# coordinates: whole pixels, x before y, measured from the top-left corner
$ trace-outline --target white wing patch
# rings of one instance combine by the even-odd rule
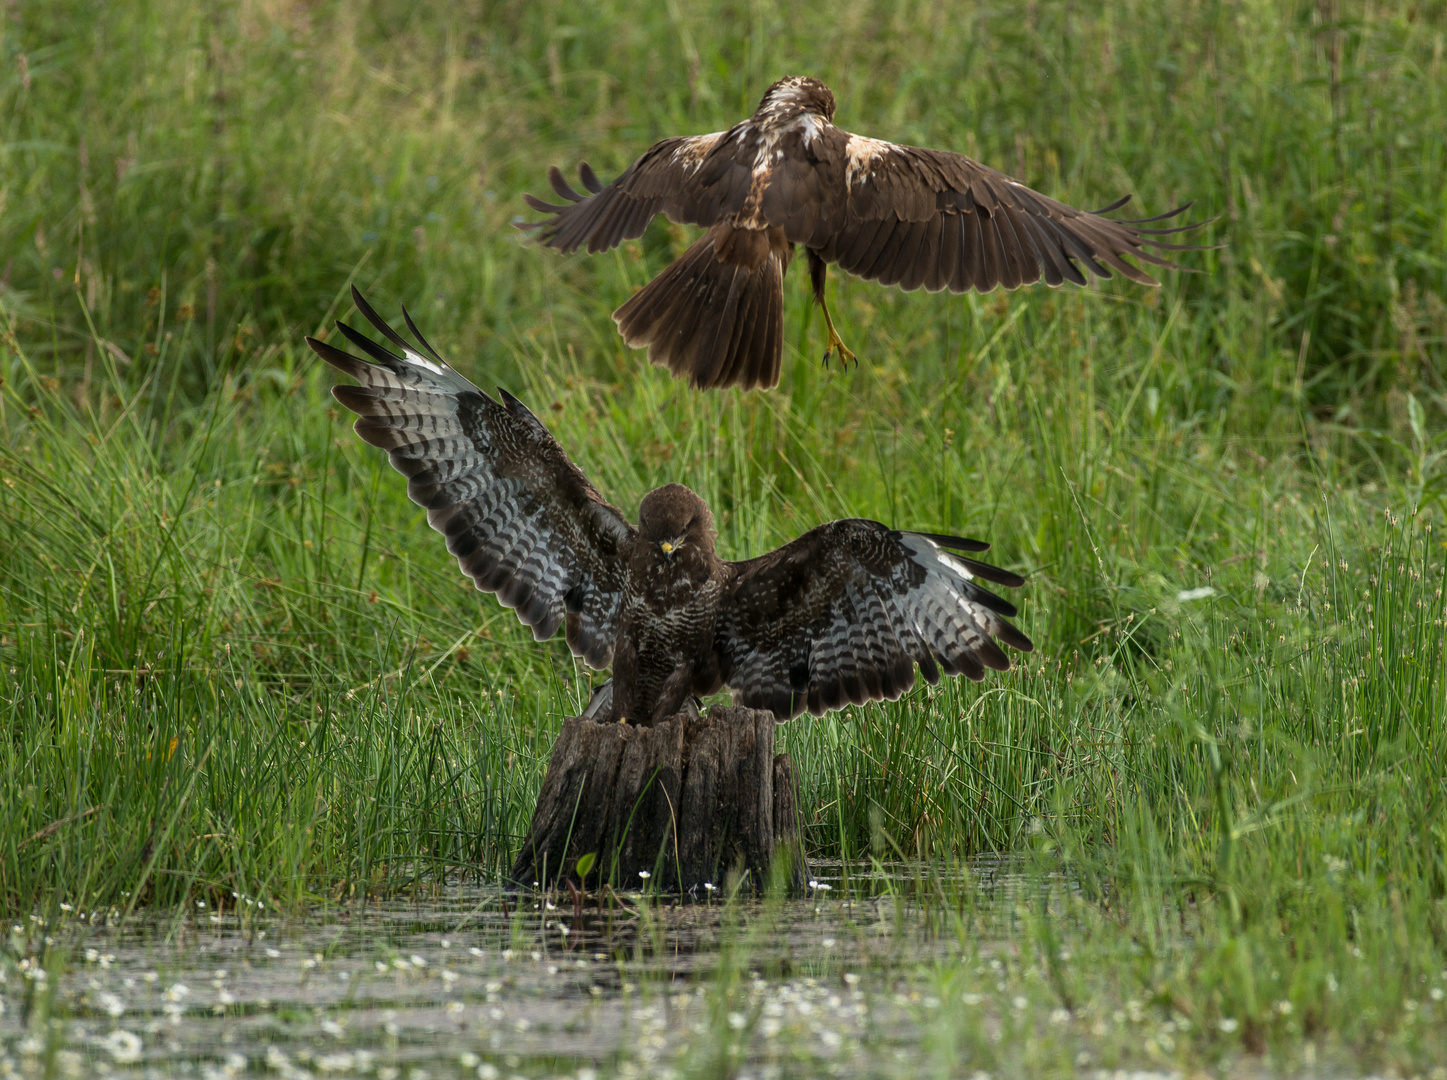
[[[876,161],[898,149],[896,144],[851,134],[845,144],[846,168],[846,188],[851,189],[864,183],[869,177]]]
[[[691,173],[697,170],[724,132],[716,132],[687,139],[674,149],[670,157],[671,162],[681,166]]]
[[[452,370],[445,365],[441,365],[413,349],[408,348],[403,351],[406,359],[411,363],[438,375],[442,375]]]

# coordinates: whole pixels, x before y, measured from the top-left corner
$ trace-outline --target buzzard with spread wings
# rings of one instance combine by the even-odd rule
[[[979,583],[1021,586],[1019,575],[946,551],[979,552],[989,545],[957,537],[898,531],[862,518],[829,522],[759,559],[728,563],[716,556],[712,516],[700,497],[677,483],[658,488],[643,498],[636,527],[604,500],[537,418],[505,390],[492,399],[446,364],[407,318],[416,347],[387,325],[354,289],[356,307],[397,351],[385,348],[342,322],[337,328],[369,361],[308,337],[310,348],[359,384],[334,387],[335,399],[360,417],[354,428],[362,439],[389,452],[393,466],[408,478],[408,491],[478,589],[494,593],[543,641],[563,626],[568,646],[592,668],[613,667],[611,698],[593,704],[600,717],[652,724],[678,711],[690,697],[730,688],[737,704],[771,711],[781,719],[904,694],[915,682],[914,666],[932,684],[944,673],[982,680],[985,669],[1009,670],[1001,643],[1028,652],[1032,642],[1009,622],[1016,608]]]
[[[814,298],[823,310],[830,353],[853,359],[835,329],[824,296],[827,264],[903,290],[987,291],[1044,281],[1053,286],[1119,273],[1134,282],[1156,286],[1157,281],[1125,257],[1162,267],[1181,268],[1155,252],[1200,249],[1161,238],[1197,225],[1146,227],[1182,214],[1190,204],[1153,217],[1124,220],[1102,216],[1127,203],[1129,195],[1095,213],[1073,209],[963,155],[863,138],[834,126],[835,101],[830,90],[815,78],[789,77],[771,86],[753,115],[724,133],[664,139],[605,187],[585,162],[579,169],[586,195],[574,190],[555,166],[548,174],[552,188],[566,202],[553,205],[527,194],[528,205],[551,217],[520,226],[538,230],[545,245],[567,253],[584,246],[592,254],[640,236],[656,214],[708,230],[688,250],[613,314],[626,343],[700,388],[770,388],[778,382],[782,347],[783,277],[797,244],[806,250]]]

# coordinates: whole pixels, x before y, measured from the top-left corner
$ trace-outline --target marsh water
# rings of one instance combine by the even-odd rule
[[[606,905],[463,885],[380,902],[316,908],[301,916],[273,913],[240,895],[227,907],[124,919],[70,912],[53,926],[36,917],[8,928],[14,963],[0,987],[0,1075],[193,1074],[201,1077],[363,1075],[393,1080],[448,1077],[663,1075],[722,1070],[731,1075],[875,1075],[886,1062],[904,1072],[920,1051],[920,1019],[941,1004],[898,972],[902,955],[917,969],[958,951],[951,935],[934,932],[922,912],[893,895],[872,895],[863,867],[846,889],[842,867],[816,868],[808,895],[801,899],[687,904],[634,896]],[[977,867],[978,886],[1003,897],[1015,886],[997,866]]]
[[[1027,910],[1046,883],[982,862],[952,881],[918,878],[911,893],[907,874],[863,867],[815,867],[807,896],[785,900],[691,903],[630,894],[603,905],[584,898],[507,893],[496,887],[460,884],[387,900],[277,913],[242,895],[224,907],[145,915],[66,911],[53,923],[36,916],[9,926],[9,959],[0,963],[0,1076],[196,1076],[201,1078],[366,1076],[384,1080],[440,1080],[445,1077],[733,1076],[1019,1075],[1032,1059],[1054,1071],[1101,1064],[1086,1025],[1147,1037],[1164,1065],[1176,1021],[1145,1015],[1137,1003],[1100,1014],[1063,1011],[1017,944],[979,932],[996,914]],[[955,903],[931,903],[944,883],[956,886]]]

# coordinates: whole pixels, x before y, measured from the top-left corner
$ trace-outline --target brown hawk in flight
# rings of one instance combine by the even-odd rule
[[[606,502],[532,412],[504,390],[496,401],[446,365],[407,318],[420,349],[401,337],[353,290],[358,309],[398,351],[393,353],[342,322],[338,329],[371,363],[310,337],[308,343],[323,359],[361,384],[335,386],[335,399],[360,416],[354,428],[363,440],[389,451],[393,466],[409,478],[408,491],[479,589],[491,592],[543,641],[564,626],[567,645],[592,668],[613,667],[612,698],[600,717],[651,724],[678,711],[690,697],[730,687],[737,703],[787,718],[881,698],[896,699],[915,684],[914,665],[931,684],[944,672],[982,680],[985,668],[1010,669],[998,642],[1028,652],[1032,642],[1007,620],[1016,608],[978,583],[1022,586],[1018,575],[945,550],[980,552],[987,544],[955,537],[895,530],[862,518],[829,522],[760,558],[732,563],[716,556],[712,515],[697,494],[675,483],[646,494],[635,526]]]
[[[1124,205],[1129,195],[1098,212],[1083,212],[1042,195],[1007,176],[959,154],[895,144],[854,135],[833,125],[835,98],[822,81],[792,76],[770,86],[754,114],[726,132],[658,141],[606,188],[585,162],[579,169],[586,196],[574,190],[554,166],[549,183],[566,204],[549,204],[527,194],[528,205],[552,217],[520,226],[539,230],[544,244],[566,253],[585,246],[592,254],[640,236],[656,214],[708,230],[688,250],[613,314],[626,343],[700,388],[770,388],[778,382],[782,347],[783,277],[797,243],[806,250],[814,297],[823,310],[829,337],[825,360],[837,349],[845,361],[853,358],[834,328],[823,293],[827,264],[908,291],[1011,289],[1043,279],[1051,286],[1119,273],[1140,284],[1159,284],[1123,255],[1160,266],[1180,268],[1150,251],[1197,250],[1196,246],[1168,243],[1160,237],[1198,226],[1145,227],[1183,213],[1190,204],[1154,217],[1121,221],[1101,216]]]

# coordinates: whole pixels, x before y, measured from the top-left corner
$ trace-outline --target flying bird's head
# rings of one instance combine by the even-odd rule
[[[832,93],[824,83],[810,76],[789,76],[773,84],[765,93],[754,115],[775,120],[788,120],[804,114],[813,114],[832,122],[836,106]]]
[[[700,497],[681,484],[668,484],[651,492],[644,497],[639,509],[639,529],[643,540],[656,546],[665,558],[671,561],[685,553],[696,556],[712,555],[714,545],[713,520],[709,509]]]

